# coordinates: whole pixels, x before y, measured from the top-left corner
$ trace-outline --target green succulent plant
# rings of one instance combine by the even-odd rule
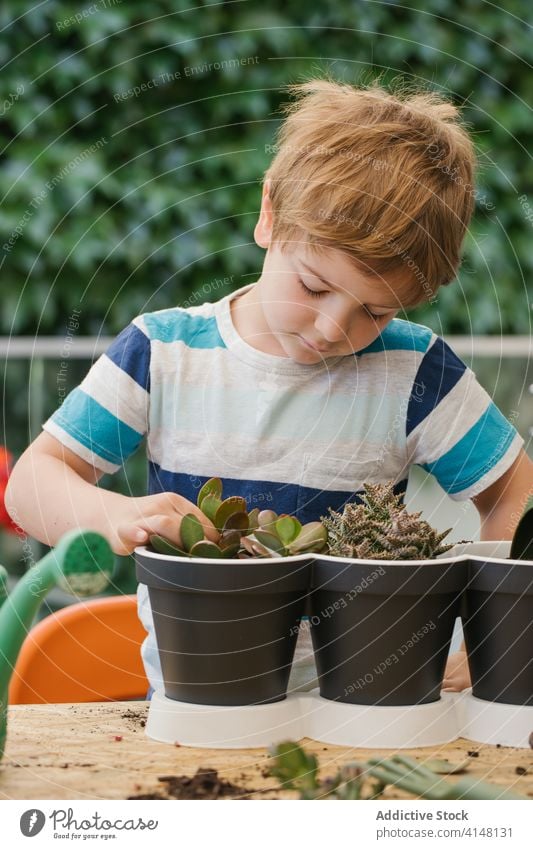
[[[452,528],[440,533],[421,518],[421,512],[409,513],[398,495],[394,494],[393,481],[386,484],[365,484],[361,504],[347,503],[341,514],[329,508],[329,517],[320,517],[328,533],[329,555],[361,559],[400,560],[419,560],[435,558],[452,548],[454,544],[442,545],[442,541]]]
[[[259,512],[257,519],[258,526],[248,536],[243,536],[241,543],[245,553],[254,557],[288,556],[304,553],[324,551],[327,547],[327,532],[322,522],[311,522],[303,525],[294,517],[287,514],[277,515],[273,510],[264,510]]]
[[[476,776],[467,776],[455,783],[440,778],[440,774],[450,774],[467,771],[468,763],[452,764],[444,760],[432,760],[421,763],[410,757],[398,755],[386,759],[372,758],[365,762],[348,762],[342,765],[334,775],[328,778],[320,778],[317,758],[294,741],[288,740],[273,746],[269,750],[271,757],[268,773],[277,779],[282,789],[296,791],[300,799],[307,800],[323,799],[332,800],[380,800],[387,785],[395,785],[419,797],[436,800],[454,800],[458,799],[489,800],[497,799],[518,800],[527,798],[500,786],[482,781]]]
[[[195,514],[186,514],[181,521],[180,532],[182,543],[181,547],[158,535],[150,535],[150,543],[157,553],[204,558],[236,558],[240,559],[289,555],[324,550],[327,544],[327,533],[321,522],[312,522],[303,526],[296,518],[285,514],[278,516],[274,511],[255,508],[249,512],[244,498],[237,496],[222,499],[222,481],[218,478],[210,478],[198,493],[197,506],[221,534],[217,543],[205,539],[203,526]]]
[[[247,533],[256,526],[258,509],[248,513],[245,499],[237,496],[222,500],[222,481],[218,478],[210,478],[200,490],[197,499],[197,505],[220,533],[219,542],[215,543],[205,538],[203,527],[197,516],[191,513],[183,516],[180,527],[181,547],[159,535],[150,535],[150,543],[156,551],[163,554],[207,558],[233,558],[239,553],[242,534]]]

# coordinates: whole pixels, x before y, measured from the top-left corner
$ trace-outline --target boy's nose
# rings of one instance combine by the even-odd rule
[[[315,320],[315,330],[319,336],[329,343],[348,342],[352,328],[352,324],[353,310],[342,313],[341,311],[331,312],[325,312],[320,310]]]

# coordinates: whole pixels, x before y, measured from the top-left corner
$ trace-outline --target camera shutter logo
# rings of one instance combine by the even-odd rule
[[[33,837],[40,833],[40,832],[44,826],[46,819],[44,813],[38,809],[30,809],[23,813],[20,819],[20,828],[23,835],[27,837]]]

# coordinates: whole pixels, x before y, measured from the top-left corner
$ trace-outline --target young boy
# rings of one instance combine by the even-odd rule
[[[460,262],[460,247],[473,210],[473,148],[453,105],[432,93],[394,96],[376,85],[364,90],[329,80],[312,80],[292,88],[297,100],[286,108],[275,157],[265,176],[260,214],[253,237],[266,254],[260,279],[213,303],[157,311],[136,317],[65,400],[15,466],[6,495],[7,510],[28,533],[52,546],[69,527],[92,527],[108,537],[116,554],[130,553],[154,532],[180,543],[180,517],[189,511],[198,514],[210,539],[217,540],[217,531],[195,506],[198,488],[212,475],[223,479],[225,496],[243,495],[250,505],[294,514],[306,523],[357,498],[365,482],[395,481],[397,493],[405,493],[409,468],[416,463],[432,473],[454,500],[472,499],[481,514],[483,539],[509,539],[533,483],[532,464],[524,453],[522,439],[475,380],[475,376],[431,329],[395,317],[424,300],[436,301],[439,286],[452,282]],[[114,473],[147,435],[148,496],[131,498],[94,486],[104,473]],[[139,613],[149,633],[142,650],[150,685],[161,688],[161,675],[147,593],[139,587]],[[458,690],[469,683],[463,652],[450,660],[444,685]],[[298,648],[298,656],[310,656],[309,634]]]

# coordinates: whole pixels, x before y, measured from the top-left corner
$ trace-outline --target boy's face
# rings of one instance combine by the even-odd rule
[[[290,358],[302,364],[313,364],[332,357],[349,355],[361,350],[374,341],[401,308],[398,293],[405,287],[406,275],[399,272],[382,276],[368,276],[354,268],[342,252],[330,249],[319,254],[307,245],[285,246],[283,254],[278,245],[270,243],[268,215],[264,216],[265,198],[264,194],[261,217],[255,230],[255,239],[260,246],[268,248],[260,278],[249,292],[231,302],[232,314],[237,331],[252,346],[267,353]]]

